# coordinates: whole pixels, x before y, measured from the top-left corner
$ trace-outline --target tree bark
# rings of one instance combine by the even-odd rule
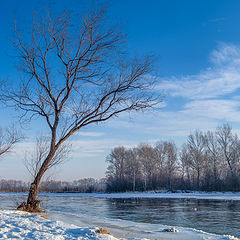
[[[200,170],[198,167],[197,172],[197,188],[199,191],[200,187]]]
[[[217,160],[215,156],[214,158],[214,190],[218,190],[217,181],[217,166],[216,162]]]
[[[43,163],[36,176],[33,182],[30,186],[27,202],[27,203],[24,202],[20,205],[19,205],[17,209],[20,210],[31,212],[39,212],[40,210],[40,202],[41,201],[37,200],[37,195],[40,182],[42,178],[42,177],[48,168],[51,161],[56,151],[57,150],[53,147],[52,146],[47,157]]]
[[[134,169],[133,176],[133,191],[137,190],[136,189],[136,186],[135,188],[136,184],[136,173]]]

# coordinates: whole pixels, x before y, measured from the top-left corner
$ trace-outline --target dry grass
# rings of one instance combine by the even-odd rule
[[[40,215],[40,217],[45,218],[43,219],[49,220],[49,218],[43,215]]]
[[[101,234],[107,234],[113,236],[108,230],[103,228],[100,228],[96,230],[96,233]]]

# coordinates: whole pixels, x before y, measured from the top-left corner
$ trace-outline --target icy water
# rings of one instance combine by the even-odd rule
[[[139,226],[144,223],[144,227],[153,225],[156,227],[157,224],[173,226],[177,226],[193,228],[205,231],[211,233],[232,235],[240,238],[240,201],[234,200],[175,199],[159,198],[103,198],[89,197],[89,195],[74,196],[74,194],[69,195],[47,194],[40,197],[43,203],[43,207],[47,210],[47,215],[55,220],[61,220],[78,225],[99,225],[110,228],[118,234],[130,224],[133,230],[135,222]],[[7,207],[10,208],[15,204],[23,199],[23,195],[5,194],[0,194],[0,198],[1,208]],[[133,231],[129,228],[129,232]]]

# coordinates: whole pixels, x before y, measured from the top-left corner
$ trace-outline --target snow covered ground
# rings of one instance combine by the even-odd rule
[[[185,198],[186,199],[199,199],[220,200],[240,200],[240,192],[207,192],[193,191],[189,192],[179,191],[173,193],[173,192],[164,191],[162,192],[137,192],[115,193],[40,193],[40,196],[54,196],[65,197],[63,196],[72,197],[81,197],[102,198],[164,198],[181,199]],[[12,193],[8,193],[2,192],[0,195],[27,195],[27,193],[21,193],[23,192],[18,193],[14,192]]]
[[[117,240],[114,237],[106,234],[97,234],[96,232],[97,228],[84,228],[78,227],[74,225],[69,225],[59,221],[52,221],[44,218],[38,215],[29,214],[22,212],[16,211],[12,211],[0,210],[0,239],[21,239],[28,240],[41,239],[48,240],[66,240],[78,239],[85,240],[99,240],[97,239],[106,240]]]
[[[0,210],[0,239],[18,239],[31,240],[35,239],[56,240],[72,240],[76,239],[87,240],[118,240],[114,237],[106,234],[99,234],[95,232],[99,228],[88,227],[83,228],[75,225],[66,224],[60,221],[54,221],[46,219],[36,214],[29,214],[22,212],[10,210]],[[209,234],[204,232],[193,229],[187,228],[181,228],[179,227],[175,228],[177,232],[164,232],[167,226],[158,225],[157,231],[156,226],[152,225],[153,230],[144,231],[146,230],[142,229],[141,231],[144,238],[127,238],[130,239],[157,239],[155,238],[151,238],[151,232],[158,231],[158,239],[171,240],[217,240],[236,240],[238,239],[231,236],[221,236],[213,234]],[[150,235],[148,238],[146,235]],[[117,239],[123,239],[122,237]],[[132,226],[127,226],[130,228]]]
[[[183,199],[199,199],[220,200],[240,200],[240,192],[234,192],[236,193],[230,192],[200,192],[196,191],[188,192],[189,193],[179,191],[174,193],[170,192],[137,192],[115,193],[64,193],[44,193],[41,195],[45,195],[52,196],[50,195],[59,196],[73,196],[73,197],[77,196],[81,197],[104,198],[162,198]]]

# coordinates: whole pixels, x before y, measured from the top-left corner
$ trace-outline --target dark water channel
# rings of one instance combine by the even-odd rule
[[[205,231],[211,233],[232,235],[240,238],[240,201],[212,200],[181,199],[107,199],[106,203],[108,206],[108,216],[113,218],[117,217],[126,220],[137,222],[156,224],[161,224],[173,226],[189,227]]]
[[[161,199],[157,198],[153,199],[145,198],[110,199],[100,198],[86,198],[76,197],[64,198],[60,197],[58,200],[59,204],[52,206],[50,203],[47,208],[53,211],[63,211],[63,205],[65,212],[73,212],[90,216],[100,216],[108,218],[126,220],[136,222],[152,224],[160,224],[174,226],[189,227],[205,231],[211,233],[232,235],[240,238],[240,201],[228,200],[208,200],[186,199]]]

